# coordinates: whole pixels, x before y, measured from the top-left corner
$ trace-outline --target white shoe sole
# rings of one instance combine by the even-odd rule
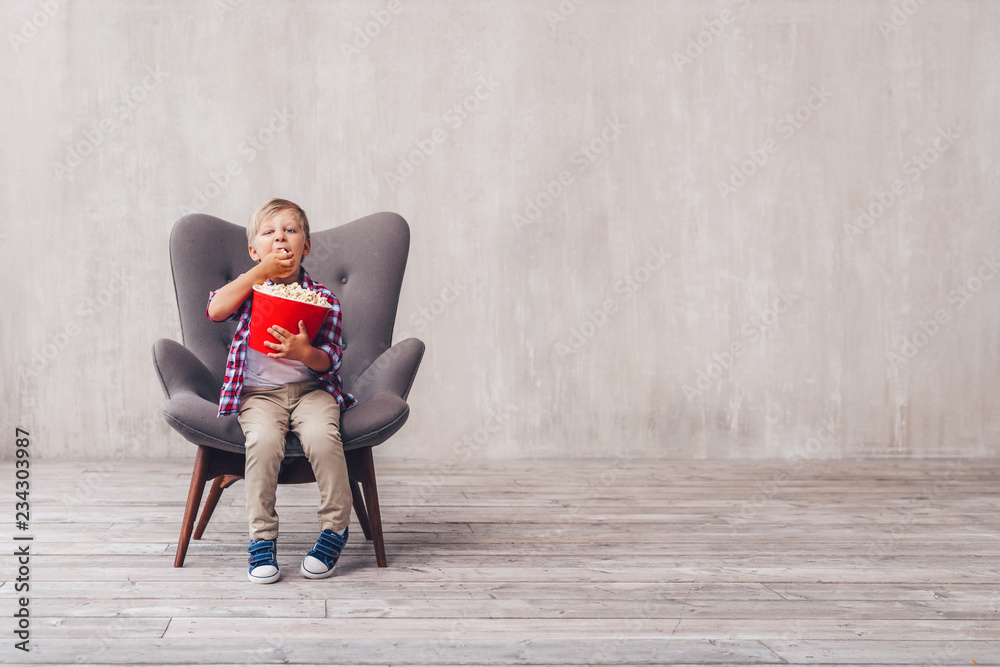
[[[303,576],[309,579],[320,579],[327,578],[333,575],[335,572],[337,564],[334,565],[334,567],[327,571],[322,573],[314,573],[307,570],[304,563],[300,567],[300,571]]]
[[[271,575],[266,577],[255,577],[252,573],[248,572],[248,578],[250,582],[257,584],[268,584],[276,582],[280,577],[280,570]]]

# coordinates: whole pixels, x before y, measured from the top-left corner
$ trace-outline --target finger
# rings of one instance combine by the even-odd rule
[[[273,325],[269,330],[269,333],[272,333],[272,335],[279,335],[282,337],[286,337],[290,335],[290,332],[281,327],[277,325]]]
[[[308,332],[304,323],[304,321],[300,320],[299,323],[299,333],[303,335],[307,335],[309,333]]]

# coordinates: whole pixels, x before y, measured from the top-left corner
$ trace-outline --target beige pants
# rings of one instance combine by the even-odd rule
[[[339,532],[349,525],[352,497],[340,431],[340,407],[336,399],[313,380],[274,388],[244,387],[242,391],[238,419],[246,437],[246,459],[245,476],[249,530],[251,540],[276,539],[278,532],[278,516],[275,510],[275,495],[280,464],[284,456],[285,437],[289,427],[298,436],[317,480],[320,493],[320,504],[317,512],[320,530],[329,529]]]

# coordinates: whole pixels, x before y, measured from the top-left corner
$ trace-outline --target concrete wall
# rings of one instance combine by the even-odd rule
[[[1000,4],[989,2],[738,0],[517,1],[335,2],[16,0],[2,8],[2,272],[8,293],[3,320],[3,423],[32,431],[36,456],[191,456],[192,448],[164,425],[149,347],[158,337],[180,338],[166,248],[171,225],[189,209],[242,223],[262,200],[281,195],[301,203],[319,230],[380,210],[399,211],[412,225],[412,247],[396,334],[420,336],[429,347],[411,397],[411,421],[379,456],[488,457],[698,457],[995,456],[1000,428],[998,326]]]

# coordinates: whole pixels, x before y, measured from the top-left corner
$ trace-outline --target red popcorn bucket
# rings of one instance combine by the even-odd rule
[[[299,332],[298,321],[304,321],[310,341],[314,340],[331,306],[321,306],[263,292],[255,284],[253,296],[248,344],[250,348],[266,354],[276,352],[262,344],[266,341],[273,343],[279,342],[266,330],[272,326],[279,326],[294,334]]]

